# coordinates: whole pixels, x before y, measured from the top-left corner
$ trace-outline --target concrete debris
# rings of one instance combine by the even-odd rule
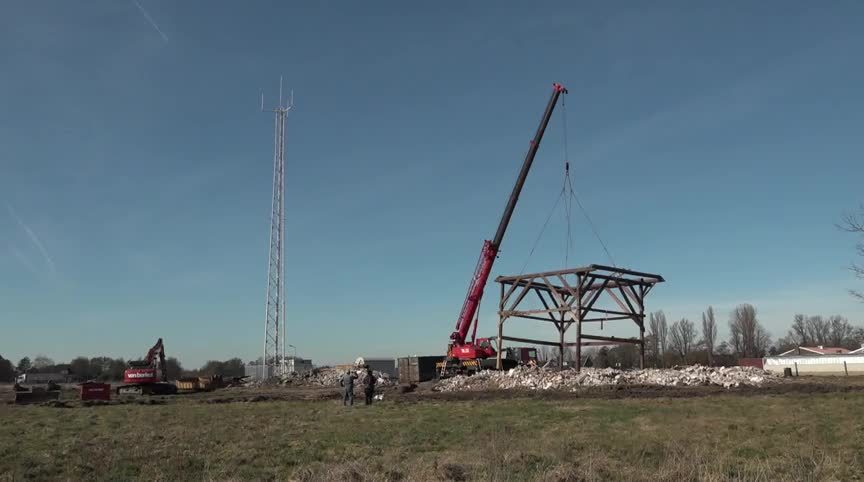
[[[284,375],[271,381],[265,382],[258,380],[250,380],[247,386],[255,386],[269,384],[303,386],[340,387],[340,382],[346,370],[329,367],[320,367],[304,373],[295,373]],[[376,388],[382,388],[396,385],[397,380],[391,379],[388,374],[381,372],[373,371],[373,374],[376,378]],[[355,381],[355,391],[362,392],[364,387],[367,374],[365,369],[354,370],[358,377]]]
[[[622,370],[610,368],[583,368],[580,373],[572,369],[560,371],[546,368],[517,367],[508,371],[485,371],[469,376],[458,376],[442,380],[432,389],[440,392],[461,391],[507,390],[515,389],[532,390],[552,390],[575,391],[583,387],[617,385],[648,385],[673,387],[678,386],[720,386],[727,388],[746,386],[760,386],[778,381],[779,377],[761,369],[753,367],[708,367],[696,365],[667,369]]]

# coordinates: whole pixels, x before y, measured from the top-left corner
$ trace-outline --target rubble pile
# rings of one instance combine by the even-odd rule
[[[608,368],[584,368],[579,372],[572,369],[559,371],[545,368],[517,367],[508,371],[484,371],[471,376],[458,376],[442,380],[433,389],[442,392],[457,391],[506,390],[516,389],[539,390],[555,390],[574,391],[582,387],[619,385],[687,386],[720,386],[727,388],[746,386],[760,386],[776,381],[778,377],[761,369],[753,367],[708,367],[696,365],[669,369],[623,370]]]
[[[345,371],[331,367],[320,367],[304,373],[295,373],[284,375],[279,379],[279,383],[283,385],[307,385],[327,387],[339,387]],[[377,378],[376,383],[376,387],[388,387],[396,384],[386,373],[373,371],[373,375]],[[364,386],[367,375],[365,370],[356,370],[358,377],[355,381],[355,390],[361,389]]]

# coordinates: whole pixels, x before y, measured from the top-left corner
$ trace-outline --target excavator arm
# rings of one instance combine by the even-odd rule
[[[161,381],[167,382],[168,378],[165,359],[165,354],[163,341],[160,337],[154,346],[149,350],[145,359],[148,366],[153,366],[155,362],[161,375]]]

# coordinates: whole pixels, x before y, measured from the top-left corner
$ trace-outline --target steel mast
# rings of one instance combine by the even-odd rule
[[[286,368],[285,351],[285,311],[284,288],[284,227],[285,159],[285,134],[287,113],[293,109],[293,91],[285,104],[283,104],[282,79],[280,76],[279,104],[268,112],[274,112],[274,136],[273,189],[269,244],[267,292],[265,310],[265,334],[262,373],[262,379],[283,374]],[[263,92],[261,98],[261,109],[264,113]]]

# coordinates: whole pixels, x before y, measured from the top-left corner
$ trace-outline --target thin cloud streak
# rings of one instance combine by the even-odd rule
[[[132,0],[132,1],[142,14],[144,17],[159,34],[162,38],[166,45],[169,41],[167,36],[160,28],[151,17],[148,13],[139,2],[138,0]]]
[[[19,260],[24,267],[35,277],[38,279],[42,279],[42,274],[36,268],[27,256],[19,250],[13,246],[10,246],[9,250],[12,255]]]
[[[56,268],[53,260],[50,254],[34,231],[18,216],[11,204],[7,203],[7,209],[13,218],[27,235],[33,244],[41,254],[52,276],[56,275]]]

